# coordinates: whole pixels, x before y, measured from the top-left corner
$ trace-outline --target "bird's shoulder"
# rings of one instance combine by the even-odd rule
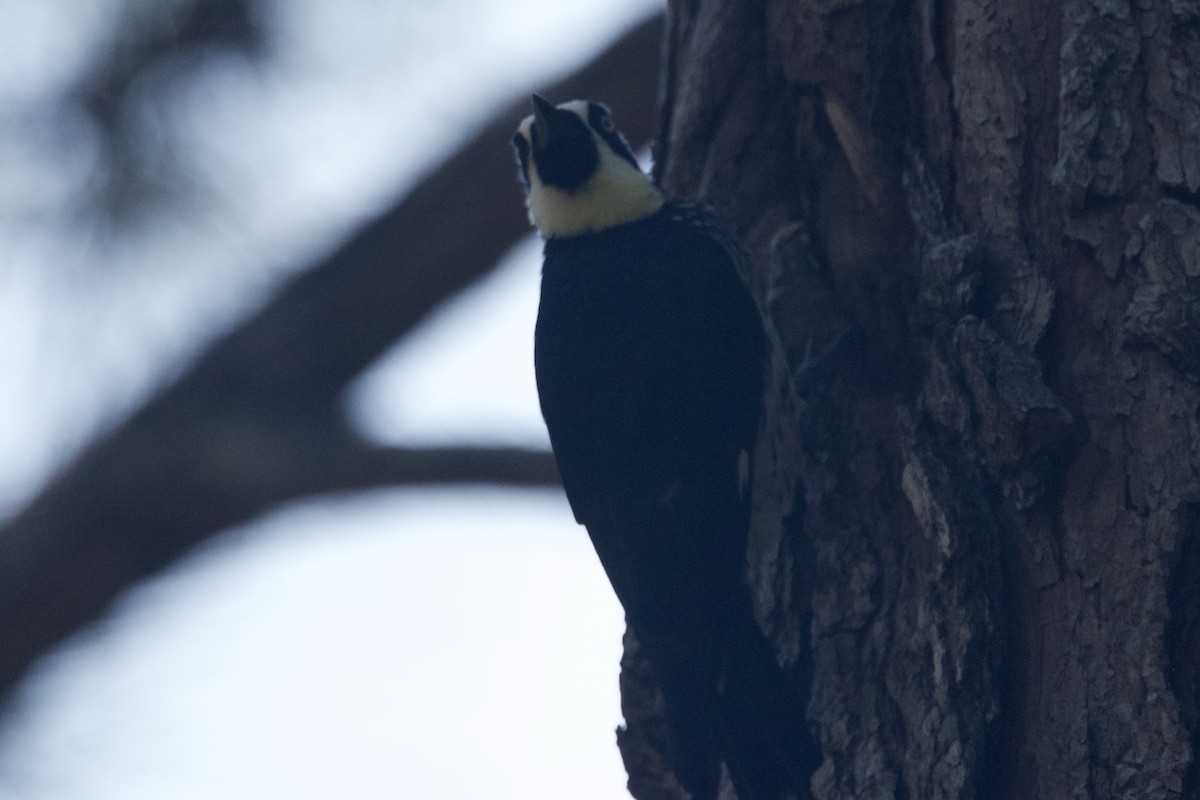
[[[544,249],[544,276],[586,279],[588,273],[641,269],[648,262],[657,265],[661,275],[662,268],[676,265],[691,270],[702,269],[707,265],[723,272],[730,264],[743,279],[747,274],[747,259],[733,230],[711,207],[699,202],[669,201],[654,213],[643,218],[599,231],[567,237],[555,237],[547,240]]]

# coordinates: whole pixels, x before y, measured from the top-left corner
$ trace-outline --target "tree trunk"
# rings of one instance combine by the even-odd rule
[[[801,374],[799,441],[787,460],[801,481],[781,537],[755,531],[749,572],[762,618],[807,694],[807,720],[819,757],[808,788],[814,798],[1152,798],[1200,796],[1193,754],[1200,704],[1200,3],[1183,0],[960,0],[808,0],[749,3],[679,0],[670,8],[657,174],[669,194],[706,199],[738,226],[793,366],[850,330]],[[652,700],[633,649],[626,657],[624,751],[639,800],[679,795],[655,758]]]

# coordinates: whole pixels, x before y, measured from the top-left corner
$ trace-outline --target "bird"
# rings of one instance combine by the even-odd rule
[[[580,99],[554,105],[535,93],[532,114],[522,121],[512,139],[530,220],[545,241],[533,354],[539,402],[567,499],[577,522],[585,527],[631,628],[661,687],[669,738],[667,762],[692,800],[716,800],[723,762],[740,800],[775,800],[800,795],[803,710],[755,616],[744,570],[751,511],[752,456],[763,410],[763,386],[770,342],[763,313],[748,284],[746,258],[735,236],[707,205],[668,198],[643,171],[605,104]]]

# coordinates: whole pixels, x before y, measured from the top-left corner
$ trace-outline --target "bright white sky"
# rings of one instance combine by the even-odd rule
[[[8,726],[0,740],[0,797],[133,800],[249,798],[618,798],[625,781],[612,731],[620,717],[616,677],[621,635],[620,613],[584,536],[571,534],[565,500],[551,491],[525,495],[481,490],[439,493],[395,491],[294,506],[207,548],[167,578],[151,583],[125,601],[117,618],[48,664],[29,692],[30,708]]]
[[[223,536],[168,574],[129,594],[114,617],[48,659],[26,685],[20,710],[0,724],[0,800],[391,797],[516,799],[622,797],[624,778],[614,741],[622,616],[584,535],[557,492],[396,491],[299,503]],[[175,110],[206,169],[210,201],[104,251],[63,233],[60,214],[87,175],[87,147],[65,163],[52,132],[70,120],[44,118],[36,99],[70,78],[112,13],[94,0],[0,1],[0,234],[6,241],[0,280],[0,516],[14,509],[98,426],[110,425],[218,330],[255,305],[292,269],[386,202],[506,100],[569,68],[656,6],[646,0],[585,0],[518,5],[502,0],[290,0],[278,3],[278,57],[256,73],[235,67],[181,97]],[[351,416],[380,441],[477,440],[544,444],[532,381],[530,347],[537,278],[537,247],[520,246],[503,269],[377,366],[351,395]]]

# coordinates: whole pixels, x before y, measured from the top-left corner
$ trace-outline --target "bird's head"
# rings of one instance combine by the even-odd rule
[[[577,100],[554,106],[536,94],[532,97],[534,113],[523,120],[513,139],[524,185],[530,217],[544,238],[563,237],[598,231],[649,216],[663,205],[663,196],[638,166],[625,138],[616,130],[607,107],[600,103]]]

